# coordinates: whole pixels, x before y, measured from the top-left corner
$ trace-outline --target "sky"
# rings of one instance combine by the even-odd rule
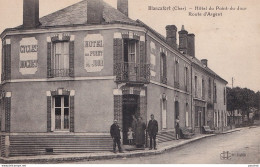
[[[260,5],[259,0],[140,0],[129,0],[129,17],[134,20],[138,19],[147,24],[158,32],[165,36],[165,25],[176,25],[179,31],[183,24],[188,32],[195,34],[195,54],[198,59],[208,59],[208,67],[215,71],[219,75],[228,82],[228,86],[232,87],[232,76],[234,79],[233,86],[245,87],[256,91],[260,91],[260,15]],[[23,0],[0,0],[0,32],[7,28],[11,28],[22,24]],[[44,16],[48,14],[80,1],[81,0],[40,0],[40,17]],[[165,6],[178,9],[180,10],[155,11],[148,10],[148,6],[159,7]],[[211,16],[203,16],[204,12],[222,13],[222,16],[213,17]],[[115,7],[116,7],[116,0],[103,0]],[[202,12],[202,16],[190,16],[189,12],[194,13]],[[207,10],[195,10],[196,5],[198,7],[207,7]],[[237,10],[238,6],[246,10]],[[227,7],[228,10],[219,10]],[[216,9],[210,11],[209,7]],[[232,6],[235,10],[229,10]]]

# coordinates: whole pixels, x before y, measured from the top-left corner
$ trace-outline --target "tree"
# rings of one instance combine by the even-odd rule
[[[256,93],[253,91],[247,88],[244,88],[236,87],[232,89],[228,87],[227,88],[227,109],[230,113],[230,114],[233,118],[233,124],[234,122],[234,111],[237,110],[241,110],[242,112],[242,119],[244,122],[244,118],[246,115],[249,121],[249,117],[250,109],[254,107],[259,109],[260,97],[260,93],[259,91]]]

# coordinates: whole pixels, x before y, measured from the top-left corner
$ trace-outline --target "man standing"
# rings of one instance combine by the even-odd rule
[[[154,119],[154,115],[152,113],[151,115],[151,119],[148,124],[148,132],[150,139],[150,151],[154,145],[154,149],[156,150],[157,149],[156,146],[156,136],[158,132],[158,122]]]
[[[113,150],[115,154],[116,152],[116,144],[118,147],[118,149],[121,154],[122,151],[120,141],[121,137],[120,134],[120,130],[117,120],[114,120],[114,122],[111,126],[110,129],[110,133],[113,140]]]

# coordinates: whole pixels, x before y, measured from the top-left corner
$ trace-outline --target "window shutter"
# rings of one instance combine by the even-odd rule
[[[74,41],[70,41],[69,44],[69,75],[70,77],[74,77]]]
[[[146,80],[150,79],[149,78],[149,72],[150,72],[146,61],[145,48],[145,42],[143,41],[138,42],[140,43],[140,69],[141,67],[140,72],[141,72],[140,76]]]
[[[9,80],[11,79],[11,44],[6,44],[6,57],[5,55],[6,59],[6,78],[4,79]]]
[[[47,132],[51,132],[51,96],[47,96]]]
[[[47,45],[47,76],[48,78],[52,78],[53,76],[52,70],[51,66],[52,68],[51,57],[51,42],[48,42]]]
[[[74,96],[70,96],[70,132],[74,132],[75,128],[74,130]]]
[[[115,38],[114,41],[114,49],[113,47],[114,53],[114,68],[113,73],[117,78],[117,80],[121,78],[119,78],[120,76],[120,72],[122,71],[121,66],[122,61],[123,63],[123,39],[119,38]]]
[[[5,132],[10,132],[10,128],[11,130],[10,126],[11,112],[11,97],[7,97],[4,99],[5,103]]]
[[[145,64],[146,62],[145,48],[145,42],[144,41],[140,41],[140,62],[141,64]]]
[[[3,44],[2,47],[2,72],[1,81],[4,81],[5,79],[6,66],[5,62],[6,64],[6,53],[5,55],[6,50],[5,52],[6,45]]]

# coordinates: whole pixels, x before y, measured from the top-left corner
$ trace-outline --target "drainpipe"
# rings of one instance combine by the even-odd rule
[[[195,130],[193,126],[193,122],[192,120],[193,116],[192,118],[193,112],[192,113],[193,105],[193,85],[192,87],[193,81],[192,83],[193,79],[192,74],[193,70],[192,61],[191,63],[191,96],[190,94],[191,98],[191,108],[190,106],[191,110],[191,124],[192,130]]]
[[[147,36],[148,30],[146,30],[145,35],[145,50],[146,62],[144,63],[148,64],[147,61]],[[148,84],[145,88],[146,95],[145,99],[146,97],[146,125],[147,123],[147,118],[148,120],[147,116],[148,117],[147,113],[148,107],[147,108],[148,101],[147,96],[148,98],[148,93],[147,88]],[[145,143],[145,147],[148,148],[148,133],[146,130]],[[149,77],[149,82],[150,80],[150,75]]]

